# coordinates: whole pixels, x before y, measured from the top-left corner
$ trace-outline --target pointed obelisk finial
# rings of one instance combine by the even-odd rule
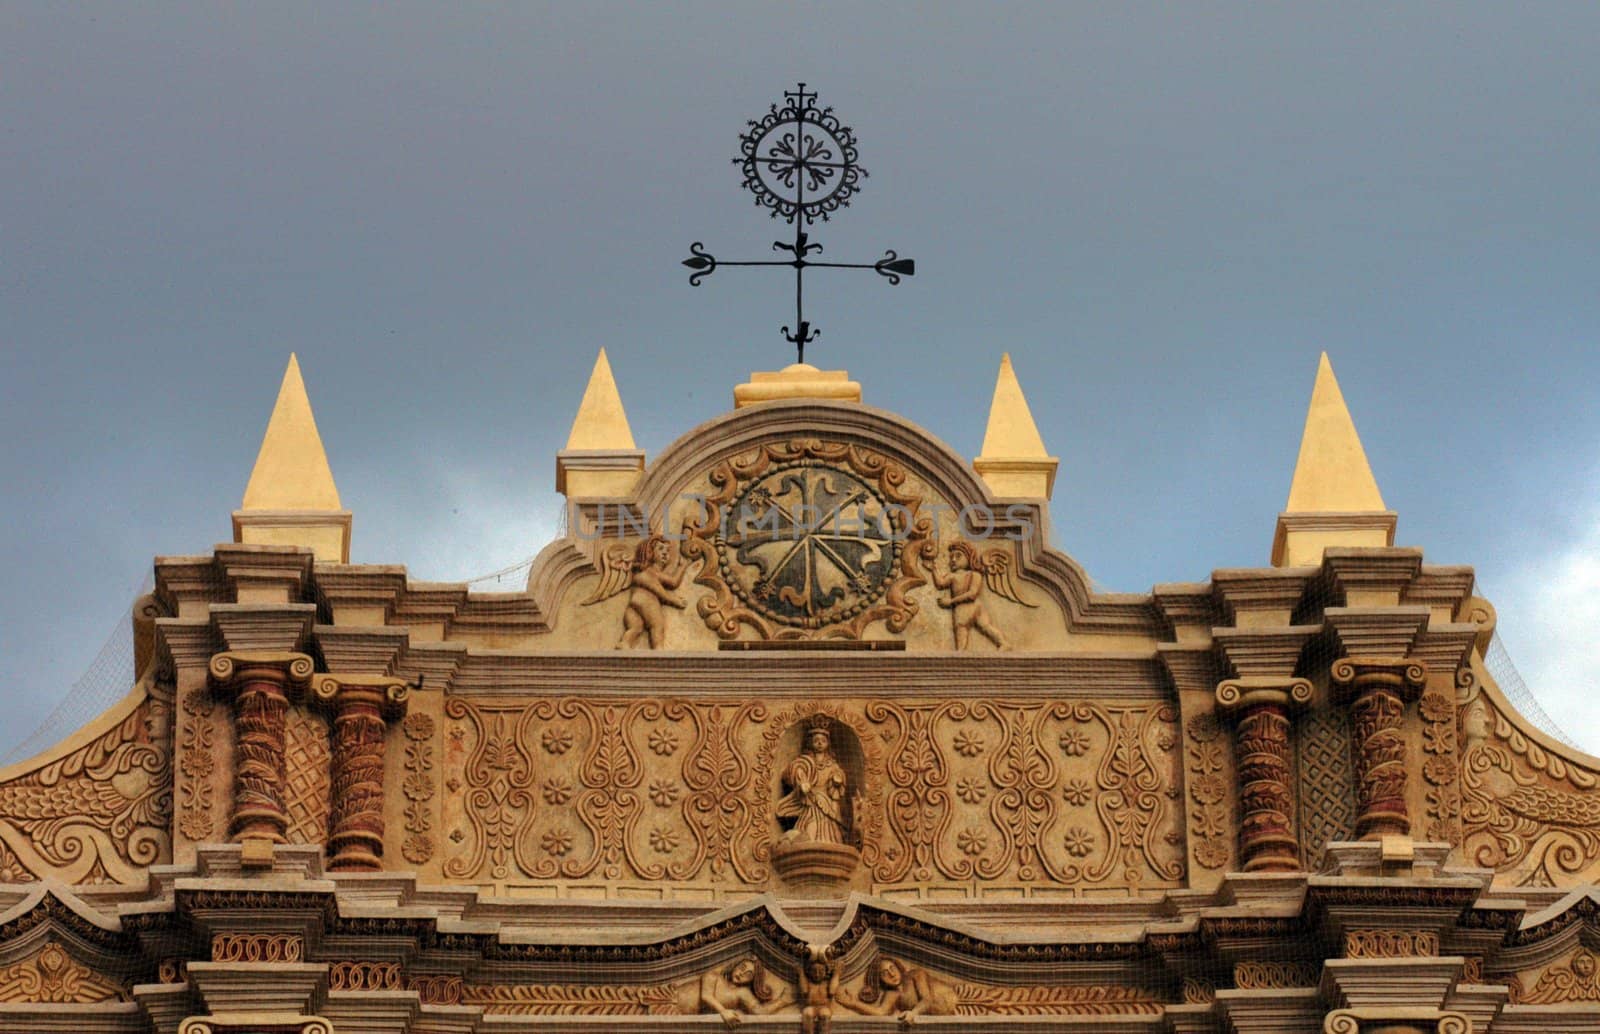
[[[348,563],[352,514],[343,509],[306,391],[296,355],[291,353],[268,425],[239,510],[233,513],[234,541],[249,544],[296,545],[312,549],[318,562]]]
[[[1050,498],[1059,461],[1047,452],[1007,353],[1002,355],[981,454],[974,460],[974,468],[981,475],[993,494],[1003,498]]]
[[[1272,554],[1274,566],[1302,566],[1319,564],[1326,546],[1392,546],[1397,515],[1387,511],[1326,352],[1321,357],[1286,507],[1278,519]]]
[[[604,348],[599,352],[571,429],[566,447],[557,456],[556,489],[569,497],[610,497],[626,495],[633,488],[644,465],[644,453],[636,447],[621,399]]]

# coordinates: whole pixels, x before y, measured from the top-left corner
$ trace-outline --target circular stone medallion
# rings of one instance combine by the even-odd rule
[[[747,484],[722,511],[723,523],[715,543],[720,571],[731,591],[751,610],[785,625],[811,629],[850,620],[883,597],[902,548],[890,506],[875,488],[847,470],[803,461],[776,466]]]

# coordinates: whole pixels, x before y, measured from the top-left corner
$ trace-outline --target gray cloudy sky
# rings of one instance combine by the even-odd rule
[[[354,561],[407,563],[414,577],[461,580],[531,556],[556,527],[553,467],[597,347],[607,346],[639,443],[651,452],[730,405],[732,385],[789,357],[776,327],[790,319],[782,277],[728,269],[692,290],[677,263],[696,239],[721,257],[760,256],[781,228],[753,207],[731,164],[738,132],[797,78],[812,83],[857,131],[870,177],[852,209],[816,232],[832,259],[914,255],[919,275],[893,290],[869,275],[819,274],[809,292],[819,365],[848,367],[872,403],[902,412],[969,456],[977,451],[999,353],[1012,352],[1046,441],[1063,458],[1052,512],[1057,540],[1106,588],[1133,590],[1266,562],[1320,348],[1329,350],[1404,543],[1424,546],[1429,561],[1476,564],[1516,663],[1552,714],[1591,751],[1600,747],[1600,407],[1595,406],[1600,365],[1600,4],[1046,4],[82,5],[0,2],[0,429],[7,582],[0,645],[10,679],[0,749],[29,732],[90,663],[160,553],[201,552],[227,538],[288,351],[298,350],[344,502],[355,514]]]

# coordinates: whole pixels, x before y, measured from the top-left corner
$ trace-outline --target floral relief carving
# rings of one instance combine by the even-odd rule
[[[1456,717],[1454,701],[1444,692],[1430,691],[1421,696],[1418,707],[1422,721],[1423,747],[1422,773],[1425,786],[1426,823],[1425,832],[1429,840],[1457,843],[1460,839],[1460,823],[1461,799],[1458,784],[1459,763],[1457,755]]]
[[[171,703],[149,694],[117,724],[86,744],[0,786],[0,843],[16,861],[13,867],[73,884],[100,882],[130,883],[144,880],[143,868],[169,858],[173,802],[171,770]]]
[[[1593,878],[1600,869],[1600,776],[1546,750],[1515,727],[1482,695],[1460,708],[1461,745],[1460,785],[1462,801],[1463,849],[1472,863],[1507,874],[1514,885],[1550,886]]]
[[[179,767],[184,779],[180,787],[179,831],[191,841],[202,842],[212,838],[214,828],[212,816],[215,800],[213,775],[215,771],[214,744],[214,731],[210,721],[216,706],[211,694],[203,689],[194,689],[184,695],[181,706],[180,744],[181,760]]]
[[[802,701],[775,711],[764,704],[699,700],[631,701],[558,697],[522,701],[449,698],[445,715],[463,734],[448,754],[444,782],[459,780],[444,870],[448,878],[565,880],[587,878],[766,885],[785,824],[777,802],[795,789],[779,778],[794,766],[804,730],[823,722],[834,730],[830,751],[846,766],[847,842],[876,884],[982,879],[1017,884],[1168,886],[1181,882],[1184,864],[1175,786],[1177,724],[1171,707],[1157,702],[1110,707],[1095,703],[1020,701]],[[1058,747],[1069,730],[1085,741],[1082,755],[1068,755]],[[677,747],[670,755],[651,749],[670,733]],[[957,746],[980,741],[984,749],[969,758]],[[562,754],[547,753],[546,741],[566,745]]]
[[[1227,865],[1233,856],[1232,832],[1225,802],[1230,789],[1224,778],[1226,745],[1223,741],[1221,725],[1214,714],[1206,713],[1191,717],[1186,724],[1188,792],[1192,806],[1188,810],[1188,825],[1195,860],[1205,868],[1220,869]]]
[[[462,797],[463,813],[471,832],[459,830],[461,843],[471,841],[465,852],[449,859],[443,868],[446,876],[456,878],[475,876],[486,871],[494,879],[505,879],[511,875],[517,832],[531,811],[533,768],[531,757],[521,745],[517,732],[532,712],[486,711],[455,696],[445,702],[445,716],[470,726],[473,746],[462,767],[466,788]]]
[[[62,947],[52,943],[46,945],[33,957],[0,970],[0,1003],[55,1004],[88,1004],[113,1001],[129,1001],[129,996],[125,988],[100,976],[70,957]]]
[[[430,860],[435,852],[435,843],[432,835],[433,815],[431,802],[436,794],[433,753],[433,740],[436,724],[432,716],[422,711],[407,716],[401,723],[402,732],[406,740],[402,791],[406,799],[403,813],[405,834],[401,847],[403,858],[420,866]]]

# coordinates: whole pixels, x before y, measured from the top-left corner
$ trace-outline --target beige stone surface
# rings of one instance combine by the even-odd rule
[[[772,1030],[868,1034],[910,1024],[933,1031],[1426,1031],[1468,1034],[1595,1029],[1600,984],[1600,762],[1538,732],[1505,700],[1483,660],[1496,618],[1468,569],[1390,545],[1392,526],[1325,364],[1272,568],[1228,569],[1140,594],[1103,594],[1047,537],[1043,492],[1001,492],[1000,469],[966,461],[922,428],[861,403],[853,381],[806,368],[751,378],[765,396],[693,428],[644,466],[602,353],[559,468],[568,494],[569,533],[543,550],[519,593],[413,581],[399,565],[351,565],[319,535],[344,534],[336,511],[256,511],[242,542],[156,561],[156,588],[133,612],[141,677],[130,695],[53,749],[0,772],[0,1031],[470,1034],[476,1032]],[[1041,479],[1049,462],[1008,362],[1002,366],[985,454]],[[309,449],[293,366],[262,455]]]

